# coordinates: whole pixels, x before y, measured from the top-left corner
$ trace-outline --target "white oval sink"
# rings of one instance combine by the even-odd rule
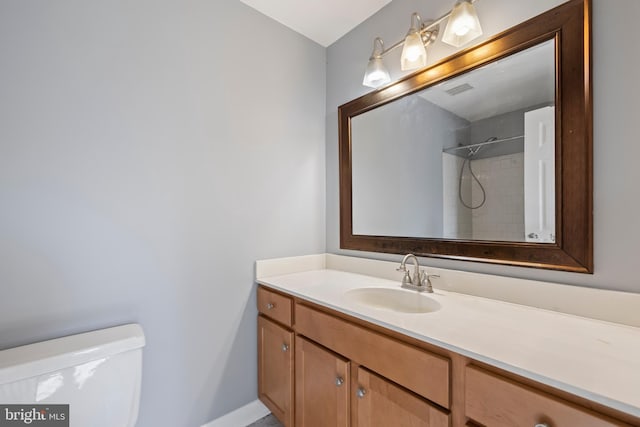
[[[425,295],[412,291],[408,291],[400,289],[380,288],[361,288],[348,291],[344,294],[347,299],[353,302],[375,308],[404,313],[429,313],[439,310],[441,307],[440,303]]]

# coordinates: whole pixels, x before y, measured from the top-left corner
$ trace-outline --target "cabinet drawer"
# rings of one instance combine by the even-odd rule
[[[293,303],[291,298],[282,295],[267,289],[263,287],[259,287],[257,291],[257,306],[259,312],[289,327],[292,325],[292,307]]]
[[[531,426],[542,424],[551,427],[569,427],[578,426],[601,427],[624,426],[628,425],[552,396],[540,391],[473,366],[466,366],[465,371],[465,415],[474,421],[492,427]]]
[[[450,406],[449,394],[450,360],[394,339],[300,304],[295,304],[296,332],[309,338],[357,363],[446,408]]]

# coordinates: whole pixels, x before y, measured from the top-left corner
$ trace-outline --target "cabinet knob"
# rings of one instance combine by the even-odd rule
[[[283,352],[287,352],[289,348],[289,345],[285,343],[283,343],[282,346],[282,350]]]
[[[269,310],[273,309],[275,306],[275,305],[271,303],[267,303],[266,308]]]
[[[364,388],[360,387],[359,387],[356,393],[357,397],[360,399],[364,398],[366,394],[366,390]]]
[[[342,377],[338,376],[337,378],[336,376],[335,383],[337,387],[343,386],[344,380]]]

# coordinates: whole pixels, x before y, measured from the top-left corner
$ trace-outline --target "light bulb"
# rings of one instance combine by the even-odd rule
[[[363,85],[368,87],[377,88],[385,84],[390,82],[390,77],[389,73],[386,69],[380,57],[371,57],[367,66],[363,80]]]
[[[385,73],[381,70],[377,70],[369,74],[368,78],[371,83],[376,85],[377,86],[383,81],[386,79],[386,73]]]
[[[384,41],[378,37],[374,41],[374,45],[372,53],[366,68],[363,80],[363,85],[368,87],[377,88],[385,84],[390,82],[390,76],[382,60],[382,56],[384,55]]]
[[[406,59],[413,62],[414,61],[419,57],[421,53],[419,48],[417,48],[414,46],[408,48],[405,55]]]
[[[467,26],[460,26],[455,30],[455,34],[458,36],[463,36],[467,34],[470,30],[471,29]]]
[[[470,32],[473,27],[474,27],[475,23],[474,17],[470,14],[466,7],[462,12],[457,18],[453,24],[455,34],[459,36],[463,36]]]
[[[468,43],[483,34],[481,26],[473,5],[469,0],[459,0],[452,10],[443,35],[442,41],[453,46],[458,47]]]
[[[420,68],[426,66],[427,60],[427,53],[420,33],[416,30],[415,30],[407,35],[404,42],[404,45],[401,57],[401,69],[404,71]]]

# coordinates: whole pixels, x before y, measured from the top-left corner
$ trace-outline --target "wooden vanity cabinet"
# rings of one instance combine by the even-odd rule
[[[411,426],[420,427],[446,427],[450,425],[449,412],[446,408],[450,403],[449,389],[450,361],[446,358],[387,336],[302,303],[296,303],[294,308],[296,341],[296,427],[308,426],[300,422],[300,411],[317,413],[319,418],[315,425],[322,426],[346,426],[350,420],[339,415],[335,423],[335,414],[343,414],[350,396],[351,425],[365,427]],[[352,377],[350,394],[345,394],[347,382],[341,385],[339,393],[331,382],[332,378],[344,379],[350,363]],[[315,399],[306,398],[300,388],[307,388],[315,387]],[[307,371],[316,371],[320,377],[317,385],[309,385],[308,380],[317,376]],[[308,366],[301,366],[301,360],[313,357],[314,365],[307,361]],[[325,422],[321,422],[323,413]]]
[[[258,288],[258,311],[262,314],[258,315],[258,395],[260,399],[281,423],[286,427],[294,427],[293,417],[294,411],[293,405],[294,389],[294,357],[295,351],[294,332],[290,328],[292,324],[292,299],[282,295],[263,288]]]
[[[286,427],[338,426],[367,427],[409,426],[414,427],[445,427],[480,426],[503,427],[544,425],[548,427],[640,427],[638,418],[468,358],[315,304],[260,287],[258,291],[259,325],[259,398]]]
[[[379,427],[400,426],[423,427],[449,427],[450,423],[449,416],[444,410],[439,409],[418,396],[382,377],[361,367],[357,367],[357,376],[354,382],[353,426],[358,427]]]
[[[370,370],[377,373],[411,391],[445,408],[450,407],[450,361],[443,357],[342,319],[303,304],[295,304],[296,323],[295,331],[358,364],[366,367]]]
[[[296,336],[295,341],[296,352],[295,357],[295,426],[300,427],[323,427],[327,426],[344,427],[349,427],[349,400],[350,378],[350,364],[348,360],[300,336]]]

